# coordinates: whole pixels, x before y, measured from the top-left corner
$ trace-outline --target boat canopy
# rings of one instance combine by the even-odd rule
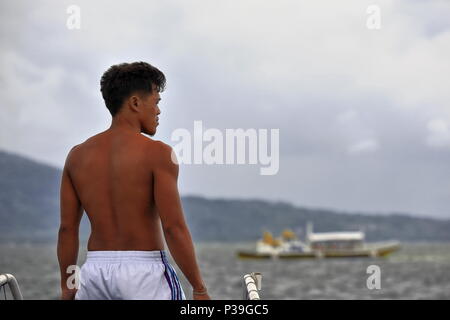
[[[291,230],[290,229],[287,229],[283,230],[283,231],[281,235],[282,238],[286,240],[293,240],[297,238],[296,234]]]
[[[332,241],[363,241],[365,237],[364,233],[362,232],[331,232],[327,233],[312,233],[308,235],[308,238],[310,242]]]
[[[266,230],[263,234],[263,237],[262,242],[268,245],[274,246],[278,246],[282,243],[277,239],[275,239],[271,233],[267,231]]]

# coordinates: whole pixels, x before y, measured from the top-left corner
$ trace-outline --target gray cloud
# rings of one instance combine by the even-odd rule
[[[103,71],[112,64],[124,61],[145,60],[165,71],[168,81],[167,91],[163,94],[160,132],[154,137],[170,143],[171,132],[180,127],[192,130],[194,120],[202,120],[205,127],[226,128],[280,128],[280,172],[275,177],[260,176],[257,166],[181,166],[180,191],[212,196],[257,197],[286,200],[302,205],[329,207],[345,210],[404,211],[426,215],[450,217],[450,182],[448,131],[450,127],[450,93],[448,89],[450,70],[450,4],[445,1],[377,1],[381,10],[382,28],[376,31],[365,28],[366,10],[371,1],[350,0],[345,6],[331,1],[300,2],[290,1],[243,1],[238,3],[199,1],[178,1],[153,2],[129,1],[122,3],[107,1],[43,1],[38,4],[24,1],[2,3],[0,18],[1,52],[0,97],[2,102],[0,124],[0,147],[46,161],[61,167],[71,146],[108,127],[110,118],[99,93],[99,79]],[[81,30],[68,30],[66,9],[71,3],[81,7]]]

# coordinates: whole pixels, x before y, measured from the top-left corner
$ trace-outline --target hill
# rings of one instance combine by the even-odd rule
[[[194,239],[198,241],[252,241],[260,237],[263,230],[268,230],[277,234],[287,227],[293,228],[301,237],[307,220],[313,222],[315,232],[362,230],[366,232],[366,237],[369,241],[395,239],[402,241],[436,241],[443,242],[450,241],[450,220],[442,220],[420,217],[397,213],[386,215],[358,213],[345,213],[331,210],[297,207],[285,202],[272,202],[260,200],[212,199],[196,196],[182,197],[183,208]],[[0,241],[56,241],[59,218],[59,190],[61,175],[60,169],[0,150]],[[82,223],[81,238],[87,239],[89,226],[85,216]]]

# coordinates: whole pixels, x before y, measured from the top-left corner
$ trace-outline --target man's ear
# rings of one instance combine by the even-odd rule
[[[138,108],[140,101],[139,103],[139,98],[137,96],[133,95],[128,99],[128,103],[132,110],[133,111],[139,111]]]

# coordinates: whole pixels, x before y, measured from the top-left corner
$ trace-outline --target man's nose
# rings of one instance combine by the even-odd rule
[[[158,116],[161,112],[162,111],[158,108],[160,107],[157,107],[157,114]]]

